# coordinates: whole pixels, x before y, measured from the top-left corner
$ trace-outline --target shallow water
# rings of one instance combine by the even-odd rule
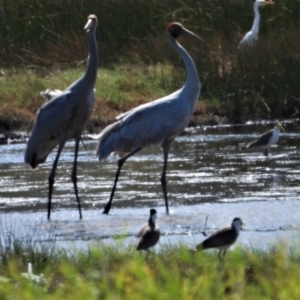
[[[154,207],[158,210],[158,221],[162,234],[160,244],[183,242],[193,246],[204,238],[201,233],[204,229],[208,234],[219,228],[229,224],[234,217],[241,217],[246,224],[238,242],[251,247],[265,247],[281,241],[289,246],[299,242],[300,177],[299,140],[300,136],[298,122],[285,123],[286,132],[281,133],[278,145],[272,147],[268,164],[260,149],[246,150],[243,144],[250,141],[274,126],[270,124],[253,124],[241,126],[224,126],[192,128],[176,139],[171,149],[167,173],[170,214],[166,215],[160,182],[163,160],[161,148],[145,149],[128,160],[123,167],[115,195],[110,215],[103,215],[102,210],[109,198],[116,170],[117,156],[110,156],[106,161],[99,163],[94,155],[97,141],[85,139],[86,150],[81,144],[78,167],[78,187],[82,206],[83,220],[79,221],[79,216],[72,183],[70,178],[73,160],[74,142],[69,142],[62,153],[57,170],[53,196],[53,207],[50,221],[46,220],[48,184],[47,180],[56,152],[52,153],[44,164],[34,171],[23,163],[25,143],[19,143],[0,146],[0,202],[2,223],[6,229],[9,224],[27,234],[39,230],[39,236],[47,238],[50,232],[54,232],[59,244],[64,247],[84,247],[100,240],[106,243],[114,243],[113,236],[125,235],[125,243],[135,242],[135,235],[148,218],[149,208]],[[205,221],[208,215],[206,227]]]

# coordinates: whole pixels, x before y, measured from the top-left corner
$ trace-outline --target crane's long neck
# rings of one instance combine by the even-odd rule
[[[88,63],[87,67],[86,72],[82,79],[86,82],[86,86],[93,89],[96,81],[98,64],[97,45],[95,35],[95,30],[91,30],[87,32],[87,33],[89,45],[89,52]]]
[[[255,16],[253,24],[251,30],[254,33],[252,34],[258,35],[259,30],[260,16],[259,10],[259,6],[257,2],[255,2],[254,5],[254,12]]]
[[[194,95],[194,97],[187,97],[188,99],[186,100],[189,100],[193,102],[193,106],[198,99],[200,92],[201,85],[200,82],[197,70],[195,64],[193,60],[189,54],[171,35],[167,33],[167,37],[172,46],[175,48],[180,55],[183,60],[185,64],[187,74],[187,78],[184,86],[183,89],[187,91],[190,95]]]

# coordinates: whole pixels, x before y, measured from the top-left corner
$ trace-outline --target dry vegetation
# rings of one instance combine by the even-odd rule
[[[205,42],[181,40],[196,62],[202,83],[201,101],[198,107],[193,122],[203,121],[202,115],[209,113],[209,120],[228,120],[232,122],[241,122],[251,118],[271,119],[276,118],[293,118],[299,116],[300,102],[300,93],[297,85],[300,74],[300,55],[299,20],[300,6],[297,0],[277,0],[274,6],[261,9],[260,39],[256,48],[237,56],[237,46],[244,33],[251,28],[253,20],[253,0],[243,0],[181,1],[177,0],[161,1],[142,1],[116,0],[104,1],[92,0],[87,3],[79,0],[73,1],[55,0],[47,4],[36,0],[18,1],[0,0],[1,19],[0,34],[0,64],[3,73],[0,77],[0,121],[6,130],[19,126],[23,123],[27,129],[38,107],[43,102],[38,93],[45,88],[65,88],[76,78],[82,74],[86,62],[87,48],[83,28],[88,14],[95,13],[99,19],[97,34],[100,64],[97,85],[97,101],[92,120],[95,125],[110,122],[117,113],[175,90],[183,84],[185,76],[184,67],[177,54],[166,42],[164,29],[170,21],[181,21],[186,27],[202,36]],[[109,85],[105,76],[109,73]],[[11,121],[10,115],[17,116]]]

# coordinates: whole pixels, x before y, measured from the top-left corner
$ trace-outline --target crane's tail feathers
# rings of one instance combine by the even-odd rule
[[[60,94],[62,93],[62,91],[57,89],[53,90],[49,89],[45,89],[47,90],[40,92],[40,95],[46,99],[48,101],[54,98]]]
[[[250,149],[256,146],[256,141],[253,141],[251,142],[247,144],[246,143],[246,148],[249,149]]]
[[[98,156],[99,160],[102,160],[108,157],[111,153],[115,151],[114,147],[115,145],[115,134],[118,130],[122,122],[123,121],[118,121],[108,126],[97,135],[94,137],[99,140],[99,143],[97,147],[96,156]]]
[[[96,140],[100,139],[101,135],[101,133],[99,134],[91,134],[87,136],[90,138]]]

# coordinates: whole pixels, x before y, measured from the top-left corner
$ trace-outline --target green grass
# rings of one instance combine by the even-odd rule
[[[172,245],[161,245],[159,252],[155,249],[150,253],[136,251],[133,244],[124,247],[122,240],[116,240],[116,246],[104,245],[101,241],[85,250],[72,249],[64,250],[56,246],[56,235],[55,230],[46,233],[40,229],[28,234],[25,227],[18,227],[2,216],[1,220],[0,243],[0,299],[159,299],[273,299],[287,300],[297,299],[300,292],[299,282],[300,278],[300,247],[294,245],[289,248],[285,245],[279,244],[267,250],[246,249],[238,246],[228,251],[223,262],[218,260],[218,251],[207,251],[197,252],[191,251],[184,244]],[[27,269],[28,262],[32,263],[34,276],[43,274],[43,279],[38,281],[28,279],[22,275]]]
[[[96,100],[95,109],[92,116],[92,122],[102,124],[105,122],[112,121],[117,114],[125,111],[139,104],[154,100],[172,91],[181,85],[185,80],[179,72],[177,76],[174,68],[170,65],[147,65],[141,64],[139,65],[124,65],[99,69],[96,85]],[[63,90],[78,78],[84,74],[84,69],[80,66],[79,68],[63,70],[59,69],[47,69],[41,68],[32,70],[24,69],[19,69],[16,71],[5,70],[0,81],[0,121],[7,126],[16,119],[23,123],[23,128],[28,129],[33,121],[37,110],[46,101],[40,96],[40,92],[46,90],[47,88]],[[17,123],[18,128],[21,125]]]
[[[282,247],[274,248],[267,252],[247,250],[240,248],[228,252],[223,263],[218,262],[217,252],[200,252],[192,255],[185,246],[166,246],[160,252],[148,253],[137,253],[134,248],[118,248],[103,246],[100,242],[98,247],[91,248],[84,252],[75,252],[71,255],[63,252],[52,254],[41,267],[38,263],[33,263],[33,274],[43,273],[46,280],[39,284],[22,277],[21,273],[27,272],[27,263],[21,262],[17,256],[11,258],[2,265],[0,275],[10,281],[0,283],[0,299],[35,299],[39,298],[54,299],[183,299],[297,299],[300,291],[299,281],[300,253],[287,254]]]

